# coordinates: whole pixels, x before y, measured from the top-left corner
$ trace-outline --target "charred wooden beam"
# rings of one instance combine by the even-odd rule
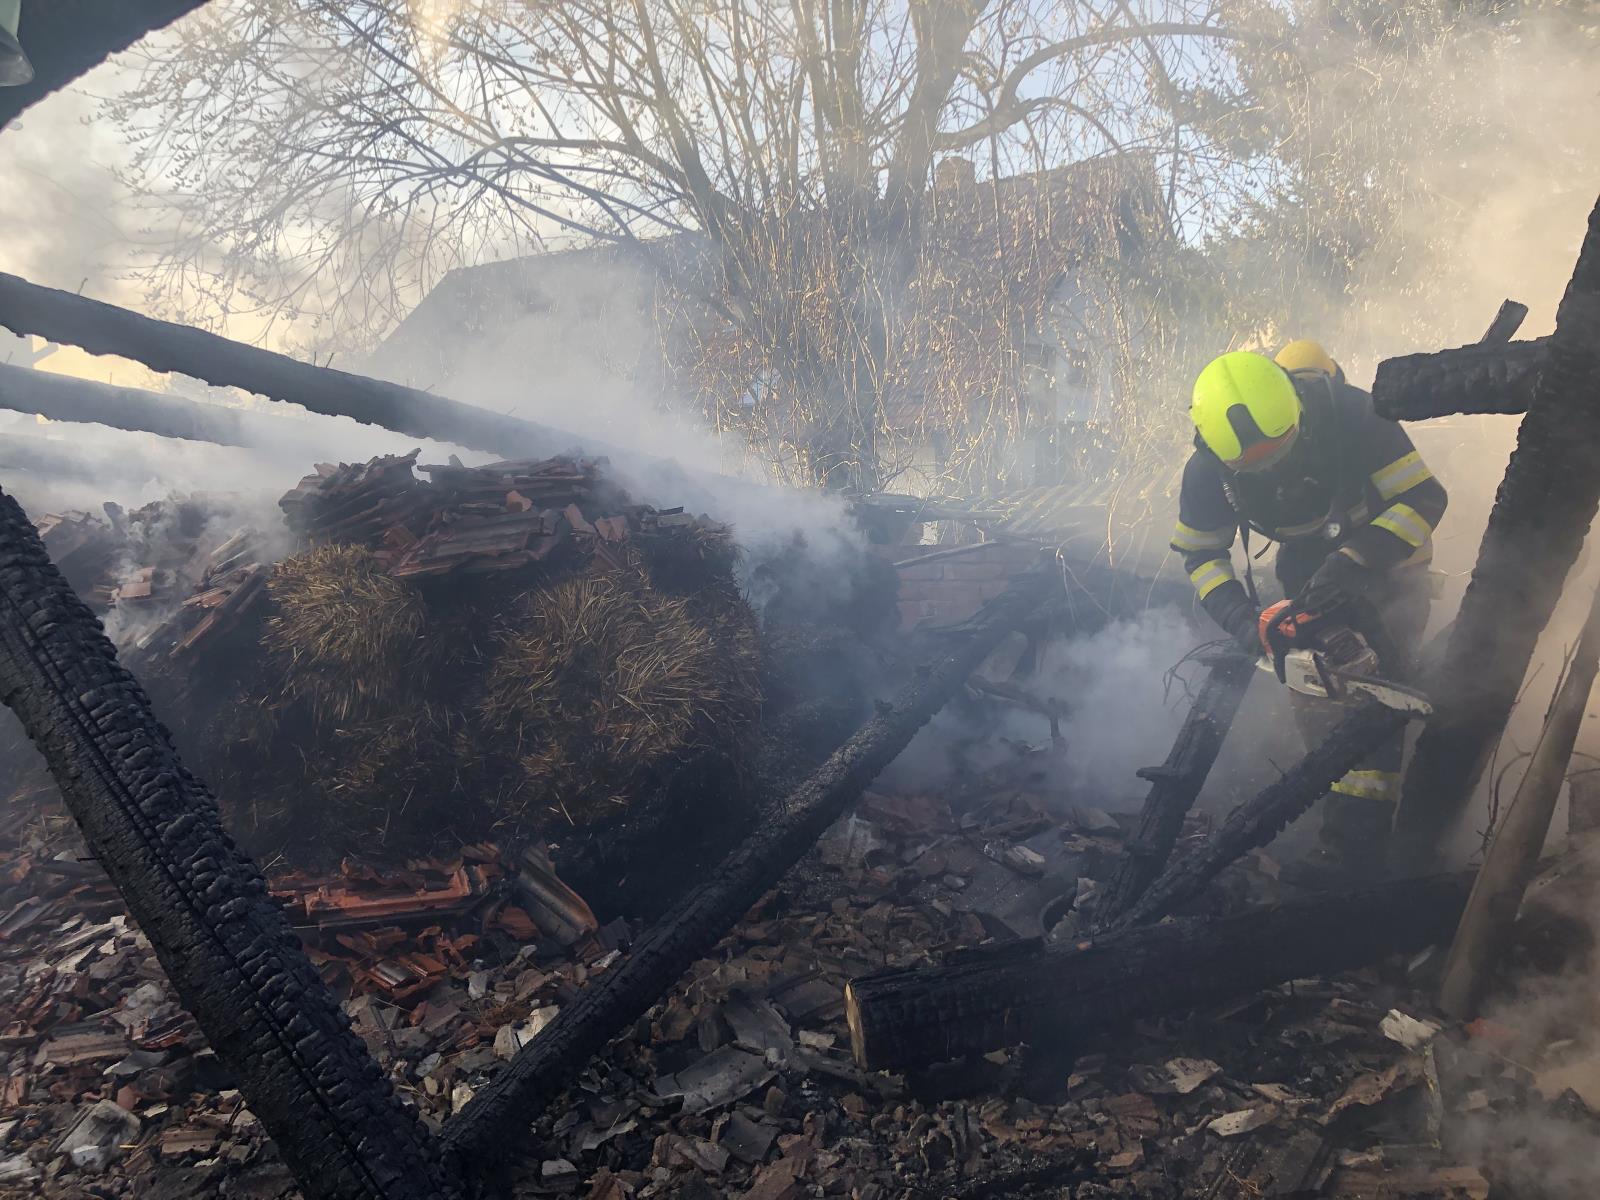
[[[43,416],[56,421],[99,424],[118,429],[156,434],[164,437],[239,446],[253,444],[244,427],[249,423],[239,412],[216,405],[208,405],[139,389],[116,386],[29,368],[0,364],[0,408]]]
[[[1097,926],[1107,926],[1137,901],[1164,870],[1186,818],[1215,761],[1255,671],[1253,662],[1243,655],[1221,659],[1211,667],[1163,765],[1140,769],[1138,774],[1152,783],[1142,810],[1138,832],[1097,903],[1095,918]]]
[[[1483,345],[1508,343],[1524,322],[1529,312],[1529,306],[1508,298],[1504,300],[1483,336],[1478,341]]]
[[[1378,367],[1372,389],[1374,409],[1380,415],[1393,420],[1423,420],[1457,414],[1522,413],[1528,410],[1536,381],[1550,356],[1549,338],[1508,344],[1481,343],[1432,353],[1415,354],[1384,360]]]
[[[1393,953],[1411,951],[1449,938],[1472,883],[1468,874],[1396,882],[1354,893],[1256,909],[1218,920],[1186,919],[1105,934],[1060,948],[1029,941],[965,952],[939,967],[882,971],[851,981],[846,991],[846,1011],[856,1063],[866,1069],[900,1071],[1025,1043],[1083,1048],[1095,1036],[1141,1018],[1195,1008],[1295,978],[1350,969]]]
[[[1113,928],[1125,928],[1157,921],[1197,895],[1218,874],[1248,851],[1269,844],[1287,825],[1305,813],[1344,774],[1405,727],[1407,717],[1375,702],[1353,709],[1339,723],[1325,741],[1281,777],[1237,809],[1209,837],[1170,866],[1137,901],[1110,922]]]
[[[467,1170],[491,1170],[504,1147],[519,1143],[519,1135],[613,1036],[644,1013],[694,961],[709,951],[753,904],[790,869],[944,704],[1012,629],[1060,586],[1060,573],[1047,569],[1029,572],[962,626],[954,647],[888,704],[786,799],[772,819],[727,858],[715,873],[665,914],[639,940],[624,961],[595,980],[448,1123],[443,1134],[451,1151]]]
[[[31,83],[0,89],[0,127],[6,124],[31,105],[62,88],[115,53],[200,6],[206,0],[22,0],[18,34],[35,72]]]
[[[284,448],[302,451],[311,444],[337,438],[340,427],[319,416],[308,418],[284,412],[240,409],[147,390],[116,385],[24,367],[0,364],[0,409],[40,415],[54,421],[78,424],[96,424],[129,432],[153,434],[167,438],[249,448]]]
[[[145,463],[137,456],[120,456],[114,459],[87,459],[67,441],[10,433],[0,440],[0,471],[25,472],[38,478],[86,480],[105,490],[112,486],[143,485],[149,481],[150,473]]]
[[[404,1109],[306,954],[258,870],[224,831],[214,796],[184,766],[140,685],[124,668],[98,622],[52,564],[35,529],[15,500],[0,491],[0,699],[14,711],[47,763],[92,855],[116,885],[178,994],[311,1200],[432,1200],[460,1194],[440,1163],[437,1145],[414,1114]]]
[[[1439,670],[1428,684],[1437,709],[1419,739],[1404,785],[1397,823],[1401,853],[1424,859],[1436,854],[1444,833],[1458,821],[1473,792],[1483,760],[1504,727],[1533,654],[1600,503],[1600,317],[1600,205],[1591,214],[1575,270],[1557,312],[1556,327],[1485,532],[1480,552]]]
[[[34,334],[56,343],[74,345],[95,354],[114,354],[137,361],[159,371],[178,372],[218,386],[233,386],[330,416],[342,416],[402,433],[513,457],[540,457],[571,450],[580,439],[552,428],[415,389],[313,364],[196,329],[150,318],[102,302],[33,284],[13,275],[0,273],[0,324],[21,335]]]

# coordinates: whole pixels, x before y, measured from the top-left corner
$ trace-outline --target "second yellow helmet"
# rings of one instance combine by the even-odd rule
[[[1284,346],[1275,357],[1274,362],[1287,371],[1315,370],[1342,381],[1344,373],[1337,363],[1319,342],[1309,339],[1297,339]]]

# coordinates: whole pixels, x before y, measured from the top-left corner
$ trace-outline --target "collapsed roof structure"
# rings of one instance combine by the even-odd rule
[[[263,873],[224,827],[216,797],[191,770],[89,607],[107,603],[105,530],[81,513],[29,522],[13,499],[0,496],[0,689],[44,757],[84,842],[69,849],[44,836],[5,859],[6,1072],[0,1181],[34,1195],[70,1173],[108,1170],[116,1188],[142,1188],[145,1163],[122,1163],[127,1146],[152,1149],[174,1194],[285,1194],[340,1200],[576,1191],[586,1170],[596,1199],[729,1190],[766,1200],[811,1194],[1338,1195],[1489,1195],[1490,1182],[1442,1132],[1445,1120],[1535,1105],[1540,1078],[1493,1028],[1444,1028],[1415,987],[1426,964],[1388,957],[1445,939],[1459,912],[1520,902],[1530,871],[1500,870],[1492,896],[1461,878],[1410,880],[1309,904],[1284,904],[1261,848],[1372,743],[1393,732],[1393,714],[1356,708],[1331,739],[1213,829],[1190,812],[1243,690],[1238,662],[1214,664],[1167,763],[1141,772],[1152,786],[1135,828],[1083,805],[1062,822],[1037,802],[1041,753],[1026,745],[962,799],[863,794],[939,708],[970,691],[1053,721],[1061,705],[1015,679],[974,678],[1011,634],[1072,618],[1060,559],[1001,580],[974,613],[898,643],[898,687],[776,771],[773,801],[638,931],[597,917],[540,850],[479,841],[395,868]],[[158,597],[165,572],[201,566],[155,643],[180,658],[243,626],[275,579],[304,593],[331,587],[404,610],[428,579],[513,577],[574,553],[587,573],[655,536],[698,559],[697,592],[727,583],[715,530],[682,514],[603,497],[591,463],[530,458],[478,467],[442,463],[421,486],[408,460],[321,467],[284,499],[295,533],[339,550],[337,579],[317,575],[336,553],[278,575],[232,536],[181,563],[145,562],[113,590],[130,605]],[[1600,436],[1600,206],[1596,208],[1556,329],[1530,378],[1522,435],[1439,679],[1447,680],[1413,783],[1412,836],[1435,833],[1509,705],[1555,597],[1524,585],[1530,543],[1542,569],[1564,576],[1600,500],[1593,463]],[[0,324],[397,428],[519,454],[556,453],[545,430],[438,397],[311,366],[4,277]],[[103,40],[68,54],[40,41],[40,77],[52,87],[187,6],[126,4]],[[1544,1117],[1587,1129],[1600,1120],[1586,1097],[1552,1074]],[[1525,947],[1572,942],[1555,903],[1522,926]],[[333,708],[365,682],[335,662],[317,680]],[[1307,986],[1294,979],[1388,958],[1369,974]],[[1592,854],[1559,875],[1592,905]],[[1531,350],[1484,350],[1503,382]],[[360,608],[356,633],[382,640],[375,608]],[[1413,374],[1423,407],[1438,400],[1428,369]],[[257,1122],[288,1170],[263,1157]],[[314,659],[315,629],[289,658]],[[1587,681],[1600,646],[1584,638]]]

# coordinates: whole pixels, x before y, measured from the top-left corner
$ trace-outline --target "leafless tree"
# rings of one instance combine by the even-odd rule
[[[1168,229],[1194,221],[1206,164],[1184,125],[1182,93],[1218,43],[1235,38],[1209,0],[1100,0],[1079,4],[1024,0],[262,0],[213,6],[189,23],[185,37],[150,50],[139,86],[110,104],[110,114],[138,140],[133,173],[171,231],[150,276],[154,292],[182,310],[255,305],[272,314],[321,316],[370,340],[449,267],[575,239],[640,243],[677,280],[675,334],[693,333],[688,361],[714,415],[761,383],[746,432],[799,473],[835,486],[877,488],[896,469],[885,443],[896,393],[916,388],[960,440],[1010,419],[1024,328],[1058,276],[1063,218],[1086,228],[1093,195],[1055,195],[1059,212],[1003,205],[991,187],[984,256],[951,240],[957,214],[930,217],[931,176],[942,154],[971,156],[990,180],[1104,159],[1138,177]]]
[[[1593,64],[1600,45],[1600,8],[1567,0],[1417,0],[1401,5],[1352,0],[1230,0],[1225,19],[1263,36],[1224,48],[1234,69],[1191,95],[1190,121],[1201,137],[1234,150],[1247,199],[1207,258],[1220,290],[1209,301],[1228,326],[1262,345],[1309,334],[1327,340],[1344,360],[1369,366],[1384,356],[1470,340],[1506,289],[1545,269],[1558,290],[1569,273],[1571,250],[1561,242],[1593,204],[1592,164],[1600,144],[1593,122],[1572,122],[1569,115],[1593,104]]]

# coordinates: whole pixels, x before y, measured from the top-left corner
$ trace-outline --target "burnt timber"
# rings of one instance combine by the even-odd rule
[[[1268,844],[1289,824],[1309,810],[1337,780],[1406,725],[1407,717],[1373,701],[1350,711],[1323,742],[1277,780],[1240,807],[1203,842],[1173,863],[1135,903],[1111,920],[1112,927],[1127,928],[1159,920],[1199,894],[1226,867],[1251,850]]]
[[[1151,785],[1141,812],[1139,828],[1098,904],[1096,924],[1108,924],[1134,904],[1165,869],[1185,820],[1216,759],[1254,673],[1254,663],[1242,655],[1218,661],[1211,667],[1164,763],[1138,772]]]
[[[257,445],[247,430],[271,418],[250,419],[248,415],[222,406],[200,403],[145,390],[100,383],[36,369],[0,364],[0,408],[43,416],[51,421],[98,424],[128,431],[152,433],[169,438],[236,446]]]
[[[1505,344],[1481,343],[1430,353],[1420,353],[1388,359],[1379,364],[1372,388],[1374,410],[1390,420],[1418,421],[1458,414],[1514,414],[1528,411],[1535,385],[1551,356],[1550,338]]]
[[[1140,1018],[1198,1007],[1286,980],[1349,969],[1391,953],[1410,951],[1450,938],[1472,883],[1469,873],[1392,883],[1351,894],[1259,908],[1222,919],[1184,919],[1108,933],[1062,947],[1041,947],[1036,940],[978,949],[939,967],[882,971],[852,980],[846,992],[846,1011],[856,1063],[866,1070],[897,1070],[930,1065],[1023,1043],[1078,1049],[1098,1034]]]
[[[329,416],[341,416],[415,437],[431,439],[512,457],[547,455],[569,449],[577,439],[562,431],[415,389],[328,367],[320,367],[194,328],[157,320],[105,303],[33,284],[14,275],[0,273],[0,324],[20,335],[34,334],[56,343],[75,345],[91,353],[120,355],[161,371],[182,373],[217,386],[237,387]]]
[[[1505,724],[1535,650],[1600,503],[1600,473],[1593,468],[1600,457],[1600,205],[1590,215],[1578,261],[1560,305],[1546,363],[1538,375],[1443,661],[1428,687],[1438,704],[1418,743],[1405,779],[1396,828],[1404,851],[1420,858],[1438,853],[1438,843],[1469,801],[1484,758]]]

